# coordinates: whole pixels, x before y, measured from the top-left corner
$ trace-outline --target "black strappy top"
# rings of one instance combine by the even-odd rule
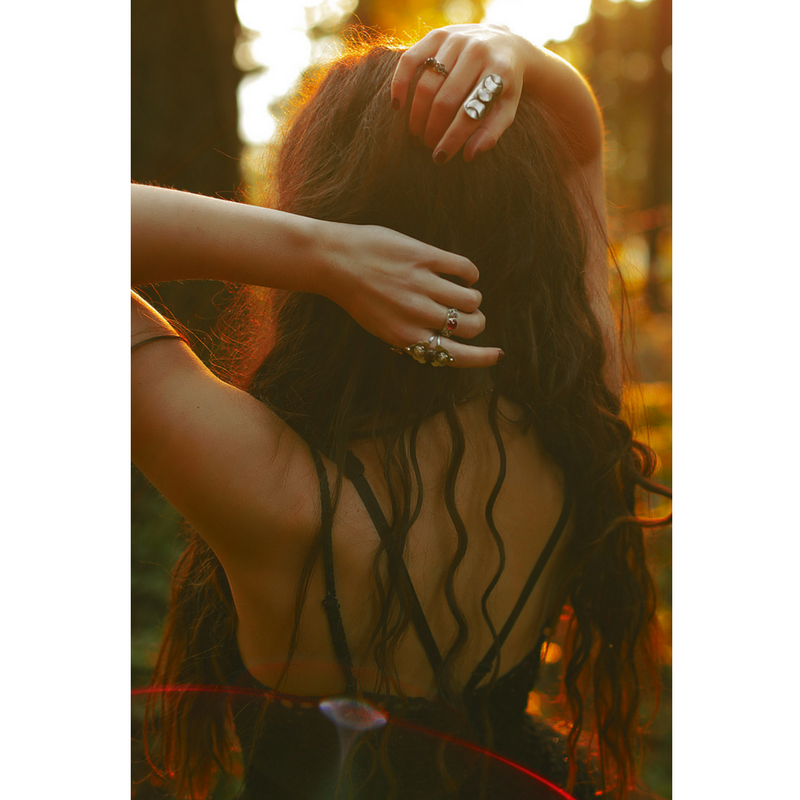
[[[573,502],[572,491],[567,483],[561,515],[495,642],[478,664],[462,692],[462,710],[442,701],[419,697],[402,698],[358,692],[351,657],[337,599],[333,561],[331,500],[327,474],[319,452],[311,448],[319,480],[323,520],[327,520],[322,545],[326,592],[323,600],[335,653],[345,680],[345,697],[356,699],[366,718],[389,720],[372,730],[353,730],[320,710],[321,697],[297,697],[273,691],[248,674],[236,649],[230,683],[234,721],[245,761],[245,777],[241,800],[286,800],[414,798],[556,798],[565,794],[550,794],[530,776],[530,771],[562,785],[566,778],[566,755],[563,736],[526,714],[527,699],[538,678],[543,633],[526,657],[489,687],[479,685],[491,668],[567,525]],[[443,660],[402,560],[398,569],[412,599],[407,610],[433,670],[437,675]],[[344,474],[352,482],[382,539],[388,535],[390,527],[364,474],[363,464],[349,452]],[[505,758],[486,757],[486,719],[491,729],[491,750]],[[573,789],[573,797],[594,796],[587,782],[585,795]],[[264,711],[264,696],[271,698]]]

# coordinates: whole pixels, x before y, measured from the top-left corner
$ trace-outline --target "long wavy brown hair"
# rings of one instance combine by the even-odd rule
[[[623,799],[634,776],[639,704],[646,689],[657,682],[656,592],[644,556],[643,521],[636,516],[636,488],[665,492],[649,480],[657,463],[651,449],[634,440],[616,395],[603,379],[607,350],[586,290],[587,240],[596,220],[587,218],[565,177],[578,171],[569,143],[547,109],[524,94],[514,123],[493,148],[468,165],[458,156],[442,167],[408,133],[408,113],[391,109],[389,87],[401,50],[385,44],[355,47],[309,83],[285,132],[277,161],[272,205],[293,213],[339,222],[382,225],[470,258],[478,267],[487,329],[479,340],[503,348],[507,357],[492,370],[429,369],[396,355],[325,297],[242,287],[227,317],[225,339],[230,346],[224,374],[269,406],[339,467],[336,502],[348,444],[364,435],[383,441],[384,473],[391,497],[391,535],[376,554],[374,574],[382,610],[372,639],[384,691],[403,695],[394,671],[395,649],[410,621],[403,612],[405,595],[392,555],[401,554],[424,495],[414,444],[422,421],[442,413],[453,440],[444,495],[459,542],[446,577],[446,598],[458,630],[438,677],[441,697],[459,703],[452,666],[467,643],[469,625],[455,598],[454,579],[469,538],[454,497],[465,440],[456,407],[463,398],[489,390],[488,419],[501,453],[497,400],[502,395],[524,410],[523,427],[534,431],[575,489],[577,502],[563,595],[570,619],[563,684],[573,778],[579,738],[590,731],[599,752],[603,782]],[[225,573],[210,548],[195,533],[174,574],[170,615],[151,685],[224,685],[227,647],[235,646],[235,613]],[[204,696],[195,692],[165,692],[153,698],[148,709],[149,751],[155,770],[172,784],[179,797],[206,797],[214,771],[232,769],[233,736],[224,695]],[[502,468],[485,512],[501,558],[497,574],[483,596],[484,615],[492,631],[485,604],[504,567],[503,539],[493,522],[492,507],[504,479]],[[299,617],[318,547],[309,554],[296,596]]]

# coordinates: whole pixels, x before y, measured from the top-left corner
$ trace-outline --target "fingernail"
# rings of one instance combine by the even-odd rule
[[[393,96],[392,101],[392,106],[394,110],[399,110],[401,107],[399,98]]]
[[[502,361],[505,356],[505,352],[501,349],[498,354],[496,363],[500,363]]]
[[[443,164],[447,159],[447,154],[444,150],[440,149],[434,153],[433,158],[436,164]]]

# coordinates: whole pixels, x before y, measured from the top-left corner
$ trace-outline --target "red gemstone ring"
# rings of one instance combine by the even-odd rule
[[[440,333],[447,338],[451,337],[453,331],[457,328],[459,312],[454,308],[449,308],[447,311],[447,316],[444,329]]]

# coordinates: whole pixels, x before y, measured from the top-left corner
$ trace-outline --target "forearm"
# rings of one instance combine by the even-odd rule
[[[579,161],[583,163],[591,161],[603,150],[603,129],[601,112],[590,86],[574,67],[554,53],[523,40],[525,55],[525,67],[523,81],[523,91],[535,97],[552,111],[569,141]]]
[[[133,286],[163,281],[190,279],[211,279],[325,294],[328,278],[322,244],[327,223],[278,211],[151,186],[131,185],[131,277]]]

